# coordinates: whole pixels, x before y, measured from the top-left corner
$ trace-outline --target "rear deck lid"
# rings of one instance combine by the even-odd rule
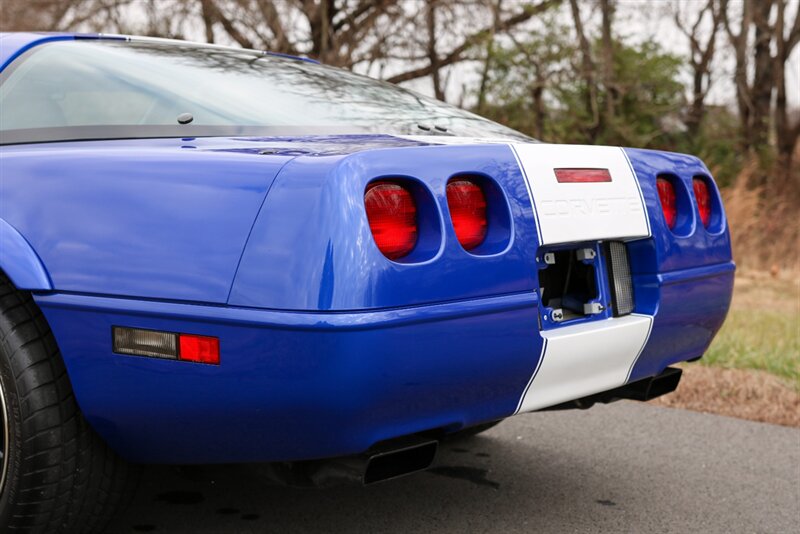
[[[634,239],[650,236],[650,229],[640,188],[623,150],[617,147],[573,145],[530,144],[511,144],[530,191],[535,213],[540,245],[614,239]]]

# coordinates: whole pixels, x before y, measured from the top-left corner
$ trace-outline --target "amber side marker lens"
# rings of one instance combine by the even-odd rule
[[[149,357],[218,365],[220,361],[220,346],[219,339],[215,337],[194,335],[115,326],[112,331],[113,343],[113,352],[120,354]]]

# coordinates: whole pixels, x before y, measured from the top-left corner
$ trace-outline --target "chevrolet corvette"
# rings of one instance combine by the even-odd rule
[[[592,406],[620,399],[648,400],[676,389],[682,372],[673,364],[700,359],[719,329],[729,308],[734,274],[729,231],[718,188],[704,163],[691,155],[633,148],[546,144],[463,110],[401,88],[302,58],[186,42],[103,35],[0,33],[0,529],[40,532],[93,532],[101,529],[136,477],[136,465],[262,462],[274,466],[275,476],[292,484],[374,483],[429,467],[440,441],[474,434],[518,413]]]

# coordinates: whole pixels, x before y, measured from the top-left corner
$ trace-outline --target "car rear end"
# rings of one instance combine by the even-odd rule
[[[55,293],[37,298],[55,332],[85,417],[126,458],[149,462],[295,461],[358,455],[387,443],[435,437],[526,411],[577,406],[621,398],[645,398],[674,389],[679,376],[667,366],[701,357],[722,323],[730,301],[733,277],[728,230],[716,187],[703,163],[690,156],[606,147],[584,147],[500,142],[445,146],[435,139],[406,146],[349,152],[319,151],[293,158],[278,173],[255,220],[225,303],[216,305]],[[181,356],[181,335],[217,339],[216,360],[199,364]],[[693,180],[703,180],[711,209],[705,225]],[[152,351],[151,335],[161,335],[167,352]],[[117,333],[127,335],[128,345],[114,345]],[[258,158],[276,157],[266,148]],[[660,180],[669,180],[673,197]]]
[[[733,277],[729,235],[719,194],[706,168],[695,157],[609,147],[543,145],[496,123],[401,88],[307,61],[263,52],[121,36],[0,33],[0,289],[2,453],[0,464],[0,525],[37,531],[99,531],[134,471],[124,460],[157,463],[273,462],[284,481],[317,485],[344,478],[368,484],[424,468],[433,461],[438,440],[479,429],[520,412],[578,407],[625,398],[645,400],[675,389],[681,372],[668,366],[700,357],[720,327],[730,300]]]

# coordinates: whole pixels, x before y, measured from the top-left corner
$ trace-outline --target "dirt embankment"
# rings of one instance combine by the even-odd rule
[[[736,369],[727,369],[696,364],[683,365],[684,375],[678,388],[674,393],[650,401],[656,404],[702,412],[710,413],[787,426],[800,427],[800,394],[777,377],[763,371]]]

